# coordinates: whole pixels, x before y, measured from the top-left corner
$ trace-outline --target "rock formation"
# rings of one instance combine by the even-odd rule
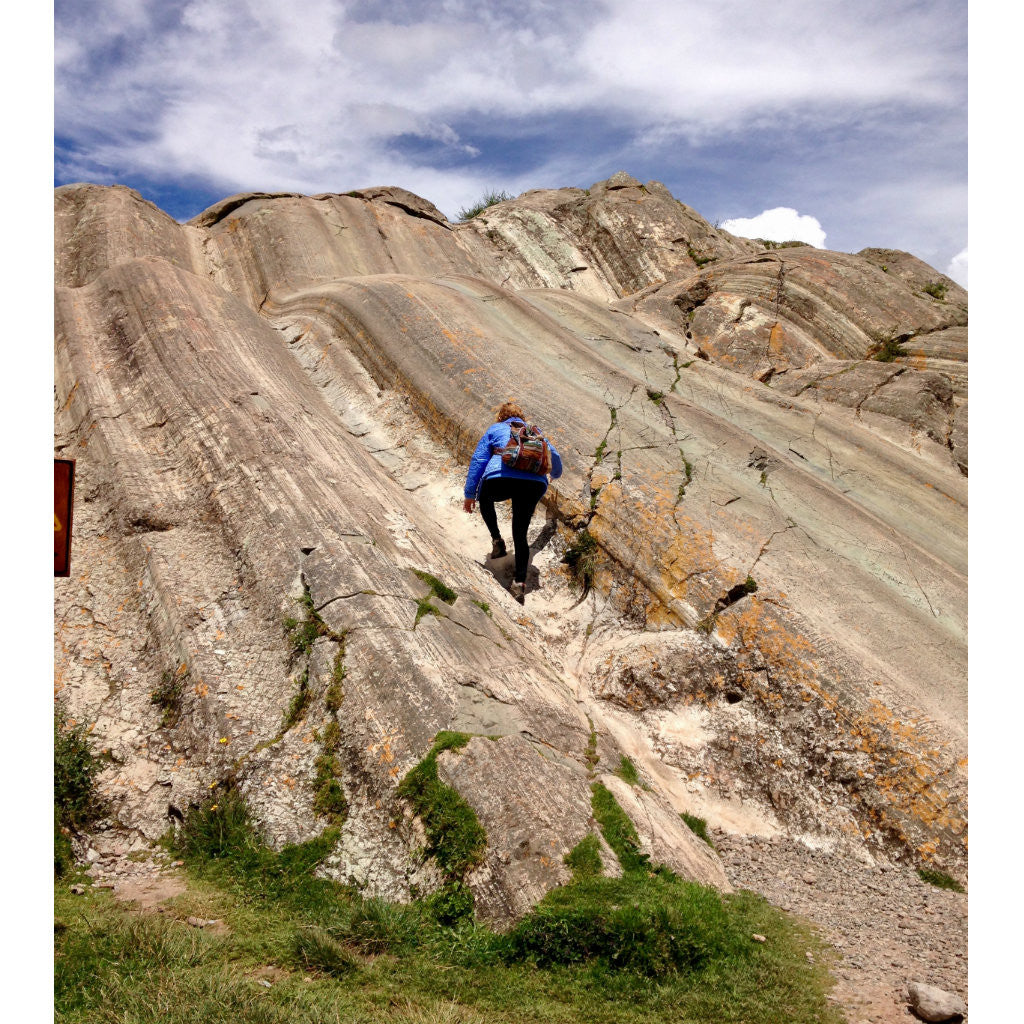
[[[731,237],[673,198],[663,185],[619,174],[590,188],[531,191],[455,226],[423,199],[394,186],[315,196],[255,193],[230,197],[182,225],[127,188],[72,185],[56,189],[56,454],[78,461],[72,577],[55,581],[57,691],[114,758],[103,778],[113,827],[150,842],[220,782],[237,785],[275,843],[296,842],[343,823],[329,872],[396,899],[437,886],[453,874],[432,856],[421,818],[397,787],[447,729],[471,738],[436,755],[439,779],[459,792],[486,831],[486,850],[462,871],[483,918],[505,924],[570,876],[562,858],[591,831],[591,784],[604,782],[633,820],[651,858],[702,882],[729,887],[717,858],[679,818],[691,811],[724,828],[843,845],[862,859],[883,853],[964,873],[966,852],[966,292],[909,254],[871,248],[854,255]],[[534,522],[534,569],[524,610],[501,585],[508,566],[484,560],[487,531],[460,511],[465,465],[496,404],[515,395],[561,451],[565,467]],[[559,558],[585,542],[594,559],[579,592]],[[646,785],[632,788],[614,774],[628,755]]]

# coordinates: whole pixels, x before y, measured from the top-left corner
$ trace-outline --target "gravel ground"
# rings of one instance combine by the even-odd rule
[[[864,865],[842,854],[814,851],[794,840],[729,835],[717,830],[709,830],[733,887],[760,892],[771,904],[813,922],[841,956],[833,971],[837,981],[832,997],[852,1024],[903,1024],[915,1020],[907,1002],[907,983],[918,980],[955,994],[967,1001],[967,895],[937,888],[920,880],[912,868],[891,864]]]

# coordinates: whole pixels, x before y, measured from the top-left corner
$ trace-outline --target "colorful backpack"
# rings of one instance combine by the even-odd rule
[[[517,419],[510,424],[510,436],[507,445],[503,448],[495,447],[494,452],[501,455],[503,463],[510,468],[545,476],[551,471],[551,459],[548,443],[535,425]]]

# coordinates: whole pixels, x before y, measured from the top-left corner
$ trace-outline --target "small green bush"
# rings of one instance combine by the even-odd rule
[[[944,301],[948,288],[948,286],[940,282],[932,282],[924,287],[923,291],[932,297],[940,301]]]
[[[569,566],[571,578],[577,586],[588,592],[592,586],[595,578],[598,559],[599,548],[596,541],[585,527],[577,536],[573,543],[567,548],[563,556],[562,561]]]
[[[513,199],[513,196],[504,191],[498,192],[489,189],[476,203],[469,207],[460,209],[458,213],[458,220],[463,223],[475,217],[492,205]]]
[[[426,899],[427,910],[434,920],[445,927],[455,928],[460,922],[473,919],[475,902],[472,890],[461,880],[451,880]]]
[[[74,862],[70,841],[71,834],[82,831],[103,815],[105,808],[96,788],[96,778],[104,766],[95,753],[83,724],[67,725],[67,704],[58,700],[54,704],[54,876],[61,877],[73,868]]]
[[[888,363],[893,362],[899,357],[907,356],[907,353],[900,341],[896,339],[891,338],[885,340],[874,347],[869,353],[869,357],[875,360]]]
[[[628,877],[620,879],[594,878],[550,891],[530,915],[520,921],[508,935],[508,959],[532,962],[541,967],[566,966],[596,961],[609,968],[626,971],[653,978],[698,971],[713,960],[747,956],[752,943],[738,930],[721,896],[715,890],[692,883],[658,878],[643,880]]]

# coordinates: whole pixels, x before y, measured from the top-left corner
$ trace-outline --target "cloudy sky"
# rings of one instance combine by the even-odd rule
[[[749,235],[806,241],[843,252],[874,245],[905,249],[967,284],[967,5],[965,0],[784,0],[776,5],[753,0],[345,0],[57,0],[55,7],[55,182],[125,183],[183,221],[225,195],[241,191],[341,192],[371,185],[398,184],[431,200],[452,220],[486,191],[589,185],[623,169],[643,180],[656,179],[709,220]]]

